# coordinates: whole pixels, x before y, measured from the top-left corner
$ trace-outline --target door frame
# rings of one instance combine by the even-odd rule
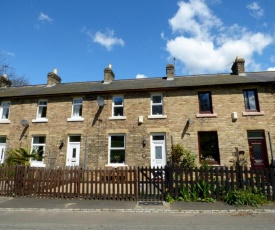
[[[81,136],[79,135],[71,135],[69,136],[68,137],[67,153],[66,160],[66,166],[79,166],[80,162],[80,156],[81,146],[81,142],[70,142],[70,137],[73,136],[80,136],[81,139]],[[72,157],[71,156],[72,152],[70,152],[74,149],[72,148],[75,147],[77,148],[76,153],[76,162],[74,163],[71,162]]]
[[[150,133],[150,166],[152,167],[156,167],[158,166],[153,165],[153,160],[155,160],[155,157],[153,157],[155,154],[154,150],[155,151],[154,147],[157,146],[163,146],[163,152],[164,150],[162,157],[163,157],[162,160],[164,163],[163,162],[161,166],[158,167],[163,167],[167,164],[167,158],[166,141],[166,133],[162,132],[164,133]],[[165,138],[162,140],[153,140],[153,136],[162,136]]]
[[[4,163],[5,153],[6,144],[4,143],[0,143],[0,164]]]
[[[268,167],[268,157],[266,143],[265,132],[261,130],[251,130],[252,131],[248,131],[248,133],[250,132],[252,133],[253,131],[256,132],[261,132],[262,134],[262,136],[256,137],[248,137],[249,153],[250,160],[251,166],[253,169],[264,168]],[[261,152],[262,162],[258,162],[258,163],[254,160],[253,149],[253,144],[260,144],[261,150]]]

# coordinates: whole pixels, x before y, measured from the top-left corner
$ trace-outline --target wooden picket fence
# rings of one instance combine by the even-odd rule
[[[98,169],[85,169],[72,167],[51,169],[52,168],[38,168],[19,166],[6,167],[0,167],[0,196],[26,197],[72,199],[100,199],[154,201],[163,201],[168,193],[175,198],[179,197],[182,190],[191,190],[198,183],[204,182],[207,186],[210,196],[217,200],[221,200],[223,194],[227,192],[231,189],[251,189],[264,192],[270,201],[275,201],[275,169],[269,168],[258,170],[253,170],[252,168],[234,167],[212,167],[207,169],[197,168],[192,169],[168,167],[161,168],[139,167],[108,168]]]

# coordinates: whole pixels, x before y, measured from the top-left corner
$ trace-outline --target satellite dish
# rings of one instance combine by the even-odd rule
[[[97,102],[99,107],[103,107],[105,103],[104,104],[104,99],[100,96],[97,97]]]
[[[23,119],[23,121],[22,119],[20,123],[24,128],[25,126],[25,128],[29,126],[29,122],[27,120]]]

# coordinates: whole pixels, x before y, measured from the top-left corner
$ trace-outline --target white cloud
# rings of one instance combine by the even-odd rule
[[[105,33],[103,33],[99,31],[94,34],[94,36],[92,33],[88,32],[88,35],[92,37],[93,41],[93,42],[98,43],[103,46],[109,51],[112,50],[113,46],[117,45],[124,46],[125,44],[125,42],[120,38],[115,37],[114,32],[115,31],[107,29]]]
[[[42,12],[41,12],[38,18],[39,21],[46,22],[53,22],[53,19],[51,18],[47,15]]]
[[[236,56],[245,57],[246,65],[255,68],[261,68],[254,61],[253,57],[254,53],[261,54],[263,49],[272,43],[272,39],[269,35],[261,33],[252,33],[245,28],[235,24],[229,27],[225,27],[220,19],[215,16],[208,7],[204,0],[189,0],[188,2],[184,1],[178,2],[179,9],[175,16],[169,20],[173,33],[174,38],[167,40],[166,49],[169,53],[171,58],[175,58],[182,63],[184,67],[183,70],[189,74],[209,73],[218,72],[226,72],[230,71],[231,65]]]
[[[246,7],[250,10],[250,15],[253,17],[258,19],[264,15],[264,11],[260,6],[258,2],[252,2],[252,3],[247,5]]]
[[[275,67],[270,67],[266,70],[269,71],[275,71]]]
[[[15,56],[16,54],[12,52],[3,51],[4,54],[10,56]]]
[[[137,74],[136,77],[138,79],[145,78],[149,78],[145,75],[141,74]]]

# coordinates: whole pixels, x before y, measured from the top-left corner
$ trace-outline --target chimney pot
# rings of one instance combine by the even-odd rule
[[[53,72],[48,73],[47,77],[48,77],[47,81],[47,85],[51,86],[54,85],[59,84],[61,83],[61,79],[57,74],[57,70],[58,69],[54,68]]]
[[[3,76],[0,76],[0,88],[6,88],[11,86],[12,84],[11,80],[9,80],[6,74],[3,74]]]
[[[109,83],[114,80],[115,76],[114,72],[112,70],[112,66],[110,63],[107,68],[104,69],[104,83]]]
[[[241,57],[239,56],[238,55],[233,63],[232,67],[231,69],[233,74],[236,75],[245,75],[245,65],[244,67],[245,60]]]
[[[172,64],[167,64],[166,66],[166,70],[167,80],[173,80],[174,78],[174,65]]]

